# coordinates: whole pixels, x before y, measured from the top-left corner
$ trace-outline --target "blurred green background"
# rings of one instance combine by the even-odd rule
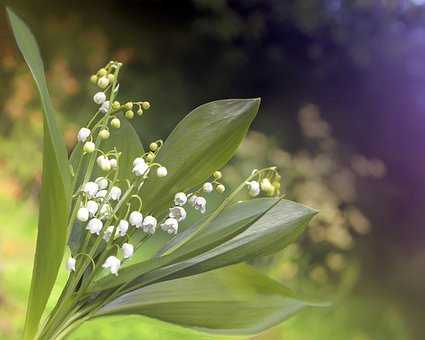
[[[182,117],[199,104],[216,99],[234,97],[262,97],[262,107],[250,133],[234,159],[223,172],[227,186],[233,187],[253,168],[274,164],[280,168],[283,177],[282,188],[287,197],[321,210],[304,237],[281,253],[254,261],[255,266],[277,280],[296,289],[336,301],[331,308],[306,311],[283,324],[252,339],[290,339],[363,340],[422,339],[425,297],[425,234],[421,214],[425,200],[425,159],[423,150],[425,130],[425,65],[425,0],[326,0],[284,1],[274,0],[90,1],[61,2],[16,0],[8,2],[30,25],[39,42],[46,63],[49,86],[68,147],[72,149],[78,129],[93,114],[92,96],[95,90],[88,81],[89,75],[113,58],[125,63],[121,78],[121,99],[149,99],[153,108],[133,124],[145,142],[165,137]],[[41,170],[42,122],[39,100],[30,74],[17,50],[2,8],[0,18],[0,118],[0,339],[19,339],[22,330],[35,244],[38,196]],[[71,339],[125,339],[129,337],[152,339],[217,339],[221,338],[138,317],[105,319],[89,323],[73,335]],[[55,289],[56,295],[66,277],[63,272]]]

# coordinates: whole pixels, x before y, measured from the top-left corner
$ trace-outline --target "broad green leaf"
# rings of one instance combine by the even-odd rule
[[[111,129],[110,133],[110,137],[101,144],[102,150],[107,152],[111,150],[115,147],[121,154],[120,158],[118,179],[122,181],[120,185],[121,187],[125,187],[125,179],[131,178],[133,161],[136,157],[140,157],[144,152],[143,146],[135,130],[131,124],[127,119],[121,118],[121,127],[118,129]],[[69,246],[73,252],[77,249],[84,236],[84,225],[77,221],[73,226],[69,240]],[[70,158],[70,162],[75,172],[78,167],[82,153],[82,144],[77,144],[74,148]],[[93,179],[105,175],[96,165],[92,177]],[[87,167],[88,157],[83,157],[83,161],[81,174],[84,174]],[[80,176],[76,182],[76,187],[80,186],[84,176]]]
[[[285,200],[281,200],[244,231],[221,245],[200,255],[194,257],[174,264],[151,271],[141,275],[128,286],[130,288],[170,279],[192,275],[241,262],[260,256],[273,253],[284,248],[298,238],[304,230],[307,224],[316,213],[316,211],[296,203]]]
[[[176,262],[187,257],[198,255],[204,251],[211,249],[236,235],[241,232],[275,205],[278,199],[270,198],[262,198],[234,204],[223,210],[221,214],[212,221],[205,229],[189,242],[171,254],[159,257],[155,257],[150,259],[121,269],[118,277],[111,275],[106,276],[95,283],[92,287],[92,291],[108,289],[133,280],[140,276],[153,270]],[[198,229],[199,223],[197,223],[175,238],[179,242],[192,232]],[[175,244],[171,240],[170,245]]]
[[[223,167],[231,158],[244,137],[259,108],[260,99],[229,99],[215,101],[199,106],[191,112],[179,123],[166,140],[155,161],[166,167],[168,171],[167,177],[161,178],[150,177],[141,190],[144,204],[144,211],[158,213],[163,211],[167,208],[175,193],[187,190],[205,181],[214,171]]]
[[[159,283],[133,291],[116,299],[102,308],[95,317],[108,315],[137,314],[192,328],[214,333],[231,334],[253,334],[258,333],[283,321],[310,304],[297,298],[293,292],[278,283],[256,271],[252,267],[245,265],[239,265],[225,268],[189,277]]]
[[[43,169],[37,241],[31,286],[28,304],[24,334],[24,339],[32,339],[37,331],[40,320],[54,283],[61,263],[65,247],[67,235],[67,221],[71,192],[71,184],[66,148],[61,134],[54,116],[54,112],[46,83],[43,64],[36,41],[26,24],[8,7],[7,11],[12,29],[19,48],[25,60],[31,71],[40,94],[44,118],[43,161]]]

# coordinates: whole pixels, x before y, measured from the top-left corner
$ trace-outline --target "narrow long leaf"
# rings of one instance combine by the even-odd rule
[[[188,327],[214,333],[233,334],[254,334],[277,324],[286,319],[309,304],[297,298],[293,292],[267,277],[259,273],[249,266],[245,265],[240,265],[220,269],[187,278],[178,279],[145,287],[125,295],[108,304],[100,310],[96,316],[131,314],[139,314]]]
[[[36,41],[29,29],[21,19],[8,7],[7,11],[12,29],[19,48],[32,73],[40,94],[44,117],[43,162],[43,171],[37,241],[31,286],[28,304],[24,334],[24,339],[32,339],[38,328],[39,322],[57,276],[65,248],[67,233],[66,226],[70,195],[70,175],[65,144],[54,117],[54,112],[45,79],[44,67]]]

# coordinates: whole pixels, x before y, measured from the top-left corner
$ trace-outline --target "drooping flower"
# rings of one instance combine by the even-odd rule
[[[76,259],[72,257],[70,257],[67,262],[67,270],[69,271],[73,271],[75,272],[76,263]]]
[[[145,233],[154,234],[156,229],[157,224],[157,220],[155,217],[151,216],[146,216],[142,223],[143,229],[143,230]]]
[[[175,194],[174,201],[175,205],[180,206],[182,206],[186,204],[187,202],[187,197],[185,193],[183,192],[179,192]]]
[[[159,177],[163,177],[167,176],[168,173],[166,168],[162,166],[158,168],[157,171],[157,176]]]
[[[106,101],[106,97],[105,93],[100,91],[101,92],[97,92],[93,97],[93,101],[97,104],[100,105],[104,103]]]
[[[103,219],[111,217],[112,213],[112,207],[108,204],[106,203],[102,205],[100,209],[99,216],[100,219]]]
[[[121,262],[117,257],[113,256],[109,256],[105,261],[103,265],[101,266],[106,269],[108,269],[108,267],[113,275],[114,273],[117,277],[118,275],[118,271],[121,265]]]
[[[86,227],[86,230],[89,230],[90,233],[99,235],[103,227],[103,223],[100,219],[96,218],[92,218],[88,223]]]
[[[106,157],[104,155],[100,155],[97,159],[97,163],[100,168],[104,171],[108,171],[111,170],[112,166],[110,160]]]
[[[174,218],[179,222],[185,219],[187,214],[184,208],[179,206],[177,206],[169,209],[169,217]]]
[[[90,135],[91,133],[91,131],[87,128],[84,127],[79,130],[77,137],[78,142],[85,142]]]
[[[118,165],[117,159],[113,158],[112,157],[109,161],[112,169],[116,169]]]
[[[88,221],[90,213],[88,209],[86,207],[82,207],[78,209],[77,214],[77,219],[82,222],[84,222]]]
[[[143,215],[138,211],[134,211],[130,213],[129,218],[130,225],[137,227],[135,228],[140,228],[142,225],[143,219]]]
[[[103,236],[103,239],[107,242],[108,242],[112,235],[115,227],[113,226],[109,226],[106,230]]]
[[[178,221],[174,218],[167,218],[161,225],[161,229],[165,231],[169,234],[176,234],[178,230]]]
[[[119,222],[117,229],[118,232],[121,237],[125,236],[128,230],[129,226],[129,224],[127,220],[121,219]]]
[[[144,159],[140,157],[137,157],[133,162],[133,173],[137,176],[142,176],[148,171],[149,167],[146,163]]]
[[[85,143],[83,147],[83,151],[87,153],[91,153],[95,151],[96,147],[95,143],[91,142],[92,141],[89,141],[85,142]]]
[[[104,177],[99,177],[95,179],[95,183],[97,183],[99,187],[100,191],[101,190],[107,189],[108,185],[108,180]]]
[[[89,212],[91,218],[92,217],[97,213],[99,206],[97,202],[91,200],[87,202],[86,206]]]
[[[104,101],[101,105],[99,109],[99,110],[102,114],[106,114],[110,109],[110,101]]]
[[[107,190],[101,190],[97,192],[95,197],[98,198],[105,198],[108,192]]]
[[[246,183],[248,187],[249,191],[249,195],[252,197],[258,196],[260,192],[260,183],[259,185],[258,181],[251,181]]]
[[[95,197],[96,194],[99,189],[98,184],[97,184],[94,182],[88,182],[83,186],[82,191],[85,192],[87,194],[88,198],[92,198]]]
[[[207,182],[203,184],[203,191],[206,193],[211,193],[213,190],[213,185],[209,182]]]
[[[196,195],[191,195],[189,199],[189,203],[193,206],[195,206],[195,202],[198,196]]]
[[[124,243],[122,246],[123,255],[124,259],[127,259],[133,256],[134,250],[134,246],[132,244],[128,243]]]
[[[110,193],[109,195],[112,200],[117,201],[120,199],[121,195],[121,189],[118,187],[117,186],[113,186],[111,189]]]
[[[198,196],[194,201],[194,207],[195,209],[200,211],[201,213],[205,213],[206,211],[206,204],[207,202],[205,198],[200,196]]]

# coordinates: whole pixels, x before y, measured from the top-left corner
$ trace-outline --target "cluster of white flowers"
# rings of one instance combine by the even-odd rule
[[[281,176],[273,169],[268,176],[271,177],[262,177],[257,180],[247,181],[246,185],[248,189],[248,192],[251,197],[256,197],[262,192],[268,196],[271,196],[279,194],[281,185],[280,184]],[[254,176],[258,170],[253,170],[253,174]]]

